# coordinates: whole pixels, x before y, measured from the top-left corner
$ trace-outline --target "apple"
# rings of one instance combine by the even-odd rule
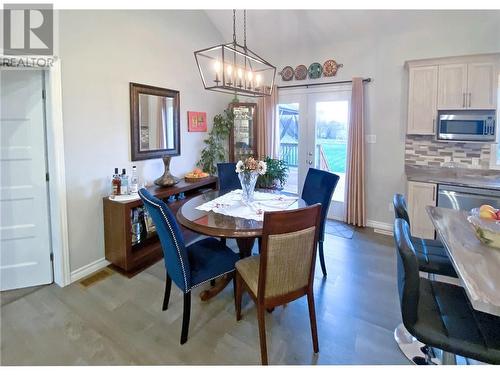
[[[489,209],[485,208],[487,209],[480,210],[479,215],[480,218],[488,220],[497,220],[497,214],[495,210]]]
[[[485,204],[485,205],[480,206],[479,210],[481,211],[484,210],[490,210],[496,212],[497,210],[493,207],[490,205]]]

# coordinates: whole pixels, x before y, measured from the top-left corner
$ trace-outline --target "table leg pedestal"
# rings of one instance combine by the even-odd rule
[[[200,294],[200,298],[202,301],[206,301],[214,297],[222,291],[229,283],[232,279],[233,277],[233,273],[230,273],[223,276],[217,280],[216,281],[212,287],[208,289],[201,292]]]
[[[214,284],[209,289],[205,290],[200,293],[200,298],[202,301],[206,301],[214,297],[218,294],[227,286],[234,276],[234,273],[229,273],[216,280]],[[251,255],[251,251],[253,247],[255,242],[255,238],[237,238],[236,240],[239,250],[240,254],[240,258],[244,258]]]

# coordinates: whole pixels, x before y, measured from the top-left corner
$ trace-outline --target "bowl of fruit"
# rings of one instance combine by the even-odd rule
[[[208,177],[209,175],[208,173],[204,172],[200,169],[199,168],[195,168],[192,172],[187,173],[185,176],[185,181],[188,182],[195,182],[200,180],[201,179]]]
[[[500,249],[500,209],[497,209],[489,205],[482,205],[481,207],[472,209],[468,217],[468,221],[473,225],[476,235],[480,241],[486,245]]]

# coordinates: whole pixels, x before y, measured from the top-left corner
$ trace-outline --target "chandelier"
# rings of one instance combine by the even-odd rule
[[[244,10],[244,28],[243,45],[238,44],[236,37],[236,11],[233,9],[233,40],[231,43],[221,44],[194,52],[195,57],[202,81],[205,89],[215,91],[238,95],[253,97],[261,97],[271,95],[273,88],[276,71],[276,67],[272,65],[252,51],[247,47],[246,38],[246,10]]]

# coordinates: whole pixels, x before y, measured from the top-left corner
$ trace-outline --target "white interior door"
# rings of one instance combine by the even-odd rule
[[[0,192],[1,215],[0,230],[1,247],[0,252],[1,290],[6,290],[51,283],[53,279],[50,256],[51,250],[50,227],[48,209],[48,190],[46,178],[47,165],[46,159],[45,112],[42,95],[43,85],[43,72],[36,70],[1,70],[0,74],[1,88],[1,111],[0,115],[1,139],[1,153],[0,157],[1,169]]]
[[[285,191],[296,193],[300,194],[309,168],[312,167],[333,172],[341,177],[335,190],[329,212],[328,217],[343,220],[344,216],[345,184],[345,175],[347,151],[347,143],[351,93],[351,85],[313,89],[287,89],[280,91],[278,108],[279,120],[280,158],[284,159],[289,166],[290,172]]]

